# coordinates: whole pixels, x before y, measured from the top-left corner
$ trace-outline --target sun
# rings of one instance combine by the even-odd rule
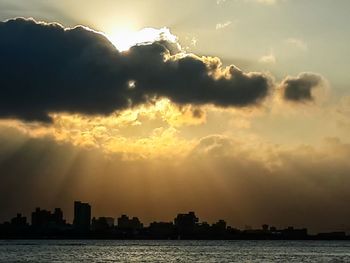
[[[144,28],[138,31],[132,30],[133,29],[123,28],[115,29],[111,32],[106,34],[108,38],[115,47],[121,52],[126,51],[131,47],[138,44],[148,44],[152,43],[156,41],[165,40],[173,43],[177,43],[177,37],[171,33],[169,29],[165,27],[159,29],[153,28]]]
[[[135,31],[125,28],[121,28],[123,29],[117,29],[113,30],[113,32],[107,34],[107,37],[110,41],[120,52],[128,50],[131,46],[135,45],[134,44],[134,37]]]

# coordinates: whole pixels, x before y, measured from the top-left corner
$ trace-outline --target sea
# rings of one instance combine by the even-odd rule
[[[116,240],[10,240],[0,240],[0,262],[89,262],[93,263],[98,262],[198,262],[309,262],[350,262],[350,241],[181,241],[183,240],[169,241],[139,240],[126,241]]]

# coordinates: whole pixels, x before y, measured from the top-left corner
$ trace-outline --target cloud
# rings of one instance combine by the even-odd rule
[[[232,23],[232,21],[227,21],[223,23],[220,23],[216,24],[216,28],[215,26],[216,30],[218,30],[223,29],[231,25]]]
[[[108,116],[88,116],[77,114],[72,115],[68,114],[51,114],[52,122],[49,126],[41,123],[26,123],[16,120],[4,120],[0,121],[0,126],[11,127],[19,130],[32,138],[42,138],[49,137],[60,143],[69,143],[82,149],[98,149],[106,154],[110,156],[117,153],[123,158],[128,159],[152,159],[174,155],[185,154],[191,146],[191,142],[185,139],[180,136],[180,129],[187,126],[194,126],[201,125],[206,122],[206,113],[203,109],[194,107],[190,105],[184,106],[178,106],[165,99],[158,100],[153,104],[141,105],[132,109],[123,110]]]
[[[306,51],[308,49],[308,45],[307,44],[304,40],[296,38],[288,38],[286,41],[287,43],[296,47],[304,51]]]
[[[32,19],[28,20],[19,18],[0,23],[0,55],[1,59],[0,78],[1,95],[0,100],[0,116],[4,118],[19,118],[25,120],[50,121],[49,112],[64,112],[88,114],[109,114],[114,111],[127,108],[144,103],[157,98],[166,97],[178,104],[191,104],[196,105],[211,104],[222,107],[241,107],[257,104],[268,95],[272,84],[269,77],[261,73],[245,73],[233,65],[223,68],[219,59],[198,57],[194,55],[178,54],[172,42],[160,41],[147,45],[134,46],[127,52],[120,52],[101,34],[81,26],[70,29],[66,29],[57,24],[38,23]],[[132,90],[129,85],[131,80],[134,85]]]
[[[284,99],[289,101],[298,102],[310,102],[315,100],[315,95],[314,91],[319,87],[324,86],[325,82],[324,78],[318,74],[312,73],[302,73],[295,77],[288,77],[283,80],[281,84]]]
[[[201,139],[191,154],[191,162],[201,161],[207,167],[201,169],[212,171],[223,180],[232,196],[232,202],[237,199],[242,201],[246,204],[231,204],[241,206],[236,213],[247,218],[247,210],[250,210],[250,217],[259,218],[258,222],[264,221],[274,224],[287,224],[311,227],[311,229],[326,230],[343,229],[349,225],[340,219],[342,211],[350,197],[346,185],[350,179],[348,175],[350,168],[347,160],[350,153],[350,145],[342,142],[337,138],[327,138],[318,146],[304,145],[289,147],[278,145],[268,145],[261,143],[249,146],[249,143],[220,135],[214,135]],[[322,218],[315,223],[315,218]],[[327,207],[327,213],[323,208]]]
[[[216,2],[218,5],[223,3],[227,1],[225,0],[216,0]]]
[[[245,2],[249,2],[261,4],[268,5],[273,5],[279,3],[277,2],[281,2],[281,0],[245,0]]]
[[[275,4],[280,1],[282,0],[243,0],[246,2],[253,2],[257,3],[270,5]],[[224,3],[228,0],[216,0],[216,3],[219,5]],[[235,1],[239,1],[241,0],[237,0]]]
[[[255,2],[265,4],[274,4],[278,2],[278,0],[255,0]]]
[[[276,56],[275,58],[274,54],[270,53],[270,54],[262,56],[259,60],[259,62],[269,64],[275,64],[276,62]]]
[[[332,113],[331,118],[335,120],[338,127],[345,132],[346,136],[350,130],[350,96],[343,96],[345,97],[341,97],[332,110]]]
[[[129,160],[121,159],[118,154],[106,156],[98,149],[75,147],[68,143],[59,143],[49,138],[30,138],[16,129],[0,126],[0,221],[7,220],[18,212],[22,212],[27,215],[38,205],[44,208],[62,207],[69,221],[72,217],[72,203],[76,198],[91,201],[96,215],[118,215],[122,213],[129,213],[139,216],[143,222],[147,223],[156,219],[169,220],[178,212],[192,209],[196,211],[202,220],[212,222],[222,217],[231,225],[241,227],[247,224],[257,227],[264,223],[285,227],[289,225],[308,227],[316,231],[341,230],[349,227],[348,219],[350,215],[348,207],[350,200],[349,186],[350,180],[349,174],[350,166],[349,160],[350,145],[335,138],[328,138],[318,147],[309,145],[293,146],[285,146],[265,143],[258,139],[252,140],[238,139],[236,135],[229,136],[217,135],[203,137],[191,145],[191,151],[184,153],[177,151],[168,154],[172,161],[165,161],[161,158],[154,160],[145,160],[139,159]]]

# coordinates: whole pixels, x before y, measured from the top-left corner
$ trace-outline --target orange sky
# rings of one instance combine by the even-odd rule
[[[79,80],[89,76],[75,72],[73,66],[58,76],[72,76],[75,84],[61,90],[74,90],[76,97],[68,98],[60,89],[47,92],[58,96],[57,100],[50,95],[40,102],[27,95],[45,93],[45,89],[34,89],[41,84],[25,75],[26,85],[12,78],[13,86],[5,81],[10,74],[0,73],[0,89],[3,95],[0,107],[0,221],[8,220],[18,212],[28,215],[37,206],[48,209],[61,206],[68,221],[72,221],[73,201],[78,200],[91,203],[93,216],[118,216],[123,213],[139,217],[146,224],[156,220],[171,221],[178,212],[195,211],[202,221],[213,222],[224,218],[230,225],[243,228],[247,225],[258,227],[265,223],[281,227],[290,226],[307,227],[313,231],[350,231],[349,156],[350,99],[338,50],[329,60],[334,59],[339,69],[318,66],[322,39],[318,42],[295,24],[294,34],[284,33],[279,28],[273,36],[269,28],[247,40],[253,21],[249,19],[230,17],[223,8],[235,8],[257,15],[266,26],[270,20],[263,13],[286,12],[286,5],[294,12],[299,6],[293,6],[292,1],[232,1],[228,0],[202,4],[207,8],[211,7],[216,18],[195,27],[203,18],[193,3],[175,19],[163,11],[156,20],[152,10],[143,4],[132,6],[124,3],[119,6],[127,14],[114,19],[110,14],[101,15],[105,7],[98,4],[82,6],[87,16],[75,15],[77,8],[75,1],[60,1],[48,6],[36,0],[32,10],[26,5],[8,6],[7,1],[0,2],[0,18],[23,16],[72,27],[77,24],[87,25],[96,31],[86,28],[81,29],[83,33],[91,34],[94,47],[107,49],[90,49],[69,65],[106,66],[106,71],[91,70],[89,75],[113,76],[122,72],[114,68],[127,66],[136,68],[127,81],[126,90],[116,89],[115,93],[122,91],[123,103],[115,106],[103,92],[117,85],[113,82],[94,88],[84,81],[81,86]],[[22,22],[45,28],[56,27],[65,32],[70,30],[30,20]],[[289,29],[289,19],[294,17],[275,17]],[[259,35],[263,48],[250,46]],[[245,101],[240,101],[247,89],[254,94]],[[0,54],[10,54],[8,50],[1,50],[5,45],[0,39]],[[161,43],[166,51],[160,53],[154,42]],[[325,8],[325,2],[320,0],[319,13]],[[271,43],[266,41],[262,34],[271,35]],[[247,25],[246,36],[239,24]],[[259,80],[263,80],[262,90],[256,91],[260,84]],[[2,71],[12,73],[10,65]],[[24,105],[13,106],[19,101],[25,101]],[[183,6],[179,3],[174,9],[182,10]],[[106,0],[112,10],[116,6]],[[241,57],[235,52],[234,48],[242,52]],[[90,13],[96,8],[96,18]],[[143,11],[144,17],[135,16]],[[304,8],[313,7],[309,2]],[[188,19],[192,11],[194,19]]]

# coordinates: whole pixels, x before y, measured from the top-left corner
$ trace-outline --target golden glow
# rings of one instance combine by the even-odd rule
[[[78,114],[61,114],[52,113],[53,124],[44,126],[41,124],[27,124],[16,121],[7,121],[5,125],[19,128],[18,129],[32,137],[52,136],[56,141],[67,142],[77,146],[92,148],[97,148],[107,153],[117,153],[122,154],[124,158],[130,159],[163,157],[175,154],[180,156],[187,153],[193,146],[193,142],[182,138],[179,134],[179,128],[183,126],[198,125],[205,123],[206,119],[205,113],[200,109],[189,105],[180,107],[172,103],[167,99],[160,99],[153,104],[143,105],[136,108],[117,112],[108,116],[86,116]]]

